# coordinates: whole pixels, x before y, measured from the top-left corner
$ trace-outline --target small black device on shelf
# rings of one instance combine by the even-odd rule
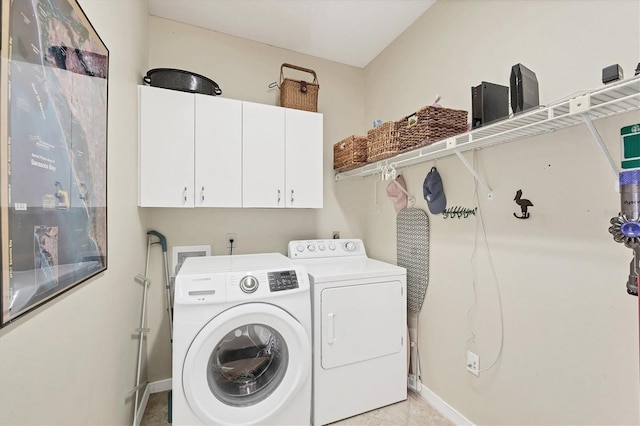
[[[518,114],[533,108],[539,106],[539,97],[538,82],[535,73],[520,63],[513,66],[511,70],[510,83],[511,107],[514,114]]]
[[[483,81],[480,85],[471,88],[472,100],[472,129],[503,119],[508,118],[509,114],[509,87]]]
[[[615,81],[623,79],[623,70],[619,64],[614,64],[603,68],[602,73],[602,82],[605,84]]]

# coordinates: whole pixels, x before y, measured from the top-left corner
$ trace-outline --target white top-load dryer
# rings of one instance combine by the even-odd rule
[[[291,241],[288,246],[288,254],[295,264],[305,266],[309,274],[311,285],[313,320],[313,388],[312,421],[314,425],[323,425],[403,400],[407,399],[407,361],[406,270],[398,266],[368,258],[362,240],[331,240]]]
[[[172,419],[175,425],[247,424],[302,425],[310,423],[311,389],[311,323],[309,281],[304,265],[294,263],[281,253],[203,257],[187,258],[176,277],[174,311]]]

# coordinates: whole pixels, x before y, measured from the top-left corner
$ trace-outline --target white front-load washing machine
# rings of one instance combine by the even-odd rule
[[[296,265],[304,265],[308,271],[311,285],[313,329],[313,385],[312,424],[323,425],[403,400],[407,399],[407,317],[406,272],[404,268],[367,257],[362,240],[331,240],[290,241],[288,248],[289,257],[293,259]]]
[[[224,425],[245,424],[310,425],[311,389],[311,313],[308,275],[303,265],[295,264],[281,253],[200,257],[187,258],[175,280],[172,398],[172,419],[174,425]]]

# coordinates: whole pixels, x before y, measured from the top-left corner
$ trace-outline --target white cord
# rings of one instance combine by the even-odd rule
[[[478,193],[478,182],[474,178],[474,198],[478,206],[478,213],[476,216],[476,230],[474,240],[474,247],[471,258],[473,298],[473,301],[467,313],[467,318],[469,330],[471,337],[466,342],[467,346],[477,338],[473,332],[471,321],[471,314],[477,302],[476,269],[476,257],[478,240],[479,229],[480,224],[482,232],[489,262],[497,292],[499,306],[500,326],[501,330],[500,347],[497,356],[489,366],[478,371],[479,373],[487,371],[493,367],[501,357],[504,345],[504,327],[503,308],[499,283],[495,269],[487,239],[486,231],[479,200]],[[473,150],[473,162],[474,168],[477,168],[475,150]]]
[[[374,205],[373,214],[378,216],[381,212],[381,207],[378,203],[377,187],[377,183],[382,180],[382,173],[380,172],[376,172],[376,174],[379,177],[375,180],[374,185]]]

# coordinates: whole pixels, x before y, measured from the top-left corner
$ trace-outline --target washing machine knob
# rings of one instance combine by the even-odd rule
[[[307,248],[310,252],[314,252],[315,250],[315,246],[313,244],[309,244],[307,247]]]
[[[320,243],[318,247],[318,248],[320,251],[324,251],[326,248],[325,244],[321,243]]]
[[[243,292],[248,293],[252,293],[256,291],[258,289],[259,283],[258,279],[252,276],[248,275],[248,276],[243,277],[240,282],[240,287]]]
[[[333,251],[334,249],[335,251],[336,247],[335,243],[331,242],[330,244],[329,242],[329,249]]]
[[[304,246],[302,244],[298,244],[296,248],[297,251],[299,252],[303,252],[304,250]]]
[[[356,250],[356,246],[354,242],[350,241],[349,241],[345,243],[345,249],[350,252],[352,252]]]

